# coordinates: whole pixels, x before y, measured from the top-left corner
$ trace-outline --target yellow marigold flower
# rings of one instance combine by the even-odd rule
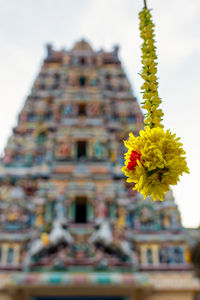
[[[124,142],[125,146],[129,149],[125,156],[125,166],[121,169],[127,177],[127,182],[136,184],[133,189],[142,193],[145,197],[151,195],[154,201],[158,199],[162,201],[166,192],[170,190],[170,185],[176,185],[179,180],[179,178],[184,172],[189,173],[184,152],[178,138],[168,130],[165,132],[161,123],[163,115],[163,111],[159,108],[159,104],[162,102],[158,94],[157,64],[156,59],[157,59],[156,50],[154,39],[154,24],[152,23],[150,11],[146,7],[139,13],[140,21],[140,26],[141,36],[143,40],[142,49],[142,64],[143,64],[141,76],[144,80],[144,82],[141,88],[142,90],[144,102],[142,108],[146,109],[147,111],[144,122],[145,126],[145,130],[140,131],[140,137],[135,137],[131,132],[129,136],[129,140]]]
[[[151,195],[154,201],[158,199],[162,201],[166,192],[170,190],[170,185],[176,185],[179,180],[179,176],[183,174],[184,172],[189,173],[185,157],[185,153],[178,138],[168,130],[165,132],[161,127],[152,128],[146,127],[146,129],[140,131],[140,137],[135,137],[131,132],[129,136],[129,140],[124,142],[125,146],[129,149],[125,156],[125,165],[122,170],[128,178],[126,182],[132,182],[136,184],[133,189],[142,193],[145,197]]]

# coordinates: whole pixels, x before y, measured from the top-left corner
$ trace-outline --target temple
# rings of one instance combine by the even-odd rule
[[[72,49],[56,51],[51,44],[47,45],[47,53],[22,110],[19,115],[17,124],[5,148],[0,167],[0,299],[40,300],[71,299],[89,299],[132,299],[149,299],[190,300],[200,289],[200,283],[194,276],[190,260],[190,244],[192,237],[182,225],[179,211],[171,191],[167,194],[164,202],[153,202],[151,198],[144,200],[140,194],[132,190],[132,186],[127,183],[121,171],[125,149],[122,142],[131,130],[136,135],[143,126],[143,116],[138,103],[119,57],[119,47],[115,46],[109,53],[103,50],[95,51],[86,40],[76,42]]]

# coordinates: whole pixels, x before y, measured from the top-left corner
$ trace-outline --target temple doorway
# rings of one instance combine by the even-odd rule
[[[118,297],[100,297],[96,296],[98,297],[93,296],[75,297],[50,297],[46,296],[44,297],[36,297],[29,299],[32,300],[129,300],[128,298]]]
[[[75,200],[76,205],[75,210],[75,223],[77,223],[82,224],[87,222],[87,198],[83,196],[84,197],[76,197],[76,202]]]
[[[87,156],[87,142],[85,141],[78,141],[77,144],[77,159],[84,158],[88,157]]]

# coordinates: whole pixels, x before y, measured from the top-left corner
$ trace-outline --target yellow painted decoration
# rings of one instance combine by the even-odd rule
[[[42,226],[44,224],[44,220],[42,215],[39,215],[36,220],[36,225],[38,226]]]
[[[191,257],[190,252],[187,248],[185,251],[185,261],[188,263],[192,262],[191,261]]]
[[[40,237],[42,241],[44,246],[48,246],[50,244],[49,235],[46,233],[42,233]]]
[[[19,219],[20,215],[18,212],[11,212],[9,213],[8,214],[8,220],[11,221],[17,221],[15,220]]]
[[[117,224],[119,228],[124,228],[126,224],[126,212],[124,208],[122,206],[119,210],[119,215],[118,219]]]
[[[140,21],[140,26],[141,36],[143,40],[142,49],[142,64],[143,64],[141,76],[144,80],[144,83],[141,88],[142,90],[144,102],[142,107],[147,110],[147,114],[145,114],[145,129],[140,131],[140,135],[136,138],[131,132],[129,135],[129,140],[123,142],[128,149],[128,151],[125,155],[125,166],[121,169],[128,178],[127,182],[131,183],[131,182],[135,183],[133,189],[142,193],[145,199],[149,195],[151,195],[154,201],[158,199],[162,201],[166,192],[170,190],[170,185],[176,185],[179,180],[180,175],[184,173],[190,173],[187,165],[184,151],[181,144],[175,134],[172,134],[170,130],[164,131],[162,123],[161,125],[163,113],[159,106],[161,102],[158,93],[157,66],[157,62],[156,49],[154,39],[154,24],[152,23],[150,11],[146,7],[139,13]]]

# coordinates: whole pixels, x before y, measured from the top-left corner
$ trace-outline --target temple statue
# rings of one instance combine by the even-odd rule
[[[94,156],[98,159],[102,159],[104,156],[104,145],[99,141],[95,143],[94,148]]]

